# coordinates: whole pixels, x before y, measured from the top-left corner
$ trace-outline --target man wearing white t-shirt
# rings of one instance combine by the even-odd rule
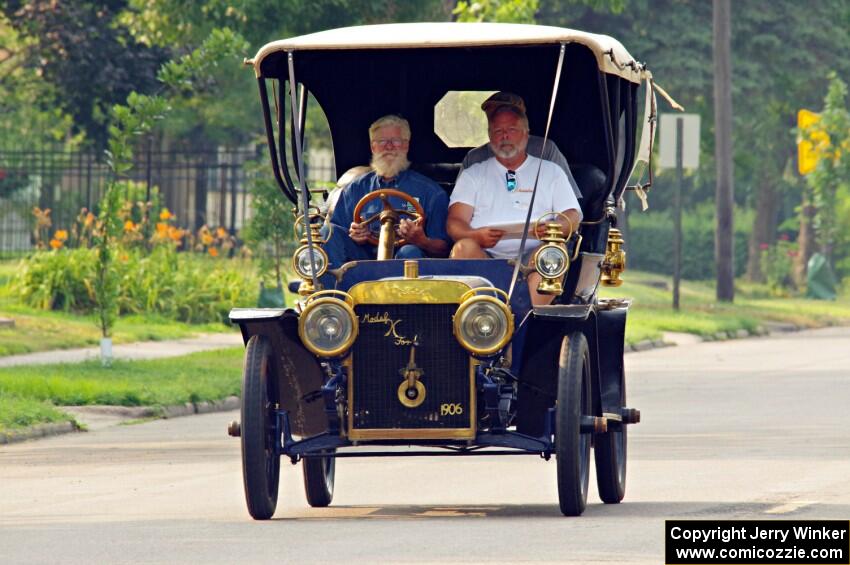
[[[528,121],[524,113],[514,105],[506,104],[493,109],[488,115],[490,144],[495,156],[482,163],[478,163],[461,172],[451,196],[446,230],[456,242],[451,252],[451,258],[515,258],[519,250],[520,238],[503,238],[505,230],[494,227],[525,222],[538,168],[540,173],[532,215],[532,222],[548,212],[560,212],[567,218],[557,217],[567,234],[577,229],[582,217],[578,202],[564,171],[552,162],[543,161],[526,153],[529,134]],[[536,289],[541,277],[535,271],[527,277],[532,304],[540,305],[550,303],[553,296],[537,294]],[[523,261],[527,262],[531,252],[541,243],[528,234]]]

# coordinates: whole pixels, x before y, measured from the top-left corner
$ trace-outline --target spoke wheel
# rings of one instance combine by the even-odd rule
[[[580,332],[574,332],[563,339],[560,356],[556,418],[555,440],[558,490],[560,510],[565,516],[578,516],[585,510],[589,480],[590,446],[590,434],[581,432],[582,416],[592,416],[590,377],[590,363],[588,346],[585,336]]]
[[[307,501],[311,507],[326,507],[332,502],[334,489],[335,469],[336,457],[311,457],[303,459],[303,468],[304,484]]]
[[[254,519],[263,520],[271,518],[276,508],[278,494],[280,463],[280,456],[275,454],[275,442],[280,440],[274,437],[274,390],[272,346],[269,339],[264,336],[256,335],[250,338],[246,347],[243,375],[241,414],[241,440],[244,490],[249,513]]]
[[[603,434],[597,434],[594,438],[594,449],[597,483],[600,498],[604,503],[611,504],[619,503],[624,498],[626,483],[627,440],[627,425],[621,425]],[[620,381],[620,398],[619,407],[626,406],[625,378],[621,372]]]

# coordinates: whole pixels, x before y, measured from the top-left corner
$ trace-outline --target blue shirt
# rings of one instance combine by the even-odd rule
[[[431,239],[441,239],[450,243],[446,230],[446,223],[449,199],[445,191],[432,180],[414,171],[404,170],[396,178],[386,181],[372,171],[356,179],[342,190],[331,219],[332,223],[347,230],[353,219],[353,211],[358,201],[369,193],[382,188],[395,188],[408,194],[419,202],[425,213],[425,235]],[[361,210],[361,215],[365,220],[383,209],[382,199],[375,199]],[[394,208],[413,210],[413,206],[397,197],[390,197],[389,201]],[[381,225],[375,220],[370,227],[377,235]]]

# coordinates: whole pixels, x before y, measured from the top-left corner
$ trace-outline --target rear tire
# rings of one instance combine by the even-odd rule
[[[616,430],[612,430],[594,437],[594,449],[597,485],[601,500],[607,504],[615,504],[620,502],[624,497],[626,485],[627,439],[627,426],[621,423]],[[623,375],[621,374],[619,407],[626,406],[625,380]]]
[[[590,446],[590,434],[581,432],[582,416],[592,416],[590,377],[590,363],[588,346],[585,336],[580,332],[574,332],[563,338],[561,349],[559,367],[558,389],[556,413],[555,448],[556,453],[558,490],[560,510],[565,516],[577,516],[585,510],[589,480]]]
[[[280,463],[280,456],[275,454],[275,442],[280,440],[274,437],[274,378],[272,348],[269,338],[255,334],[249,340],[246,348],[243,375],[241,414],[241,436],[243,475],[243,482],[248,510],[253,519],[262,520],[271,518],[275,512],[278,495]]]
[[[305,492],[308,504],[313,507],[326,507],[332,502],[334,489],[335,471],[336,457],[327,457],[317,458],[312,457],[303,459],[303,471]]]

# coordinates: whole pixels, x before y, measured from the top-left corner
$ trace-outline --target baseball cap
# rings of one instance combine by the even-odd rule
[[[491,117],[494,112],[500,108],[505,107],[509,107],[525,116],[526,112],[525,104],[523,100],[520,96],[509,92],[501,91],[492,95],[483,102],[481,107],[488,117]]]

